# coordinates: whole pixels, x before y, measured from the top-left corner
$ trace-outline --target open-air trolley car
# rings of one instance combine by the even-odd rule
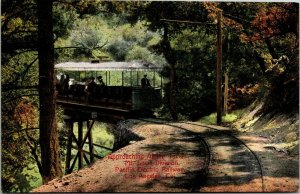
[[[163,68],[150,63],[142,62],[66,62],[55,65],[57,77],[57,91],[58,93],[57,102],[64,105],[71,104],[84,105],[90,107],[96,107],[104,109],[114,109],[126,111],[136,111],[151,110],[160,107],[161,103],[162,87],[162,79],[159,73]],[[144,77],[148,79],[149,84],[145,86],[142,86],[142,80]]]

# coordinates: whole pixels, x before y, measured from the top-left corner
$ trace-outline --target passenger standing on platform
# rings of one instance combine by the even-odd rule
[[[98,76],[97,79],[99,87],[100,86],[105,86],[105,84],[102,78],[102,76]]]
[[[145,73],[144,78],[141,79],[141,85],[143,88],[147,87],[151,87],[149,80],[148,81],[147,76]]]

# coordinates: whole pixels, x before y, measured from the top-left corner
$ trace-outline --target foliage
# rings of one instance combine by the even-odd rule
[[[228,95],[228,110],[235,110],[239,108],[243,108],[249,106],[257,97],[257,96],[260,92],[260,88],[259,84],[254,84],[256,85],[248,84],[250,85],[237,86],[233,85],[229,88]]]
[[[19,104],[15,107],[15,111],[14,116],[16,121],[17,120],[20,126],[21,126],[24,128],[31,128],[35,126],[37,122],[37,111],[36,107],[30,102],[22,101],[18,103]]]
[[[248,41],[255,41],[279,35],[283,35],[291,32],[298,36],[297,27],[297,23],[298,13],[297,8],[298,10],[298,5],[294,3],[285,3],[287,4],[282,4],[271,6],[265,7],[261,7],[258,12],[255,18],[251,23],[252,26],[257,29],[257,32],[255,33],[250,37],[249,37]]]
[[[24,173],[23,170],[25,168],[30,164],[35,162],[35,161],[31,153],[32,151],[29,147],[38,142],[32,138],[37,135],[36,126],[36,118],[37,110],[34,104],[30,103],[28,105],[28,100],[24,100],[17,103],[16,109],[11,109],[6,106],[2,107],[2,179],[3,191],[8,192],[13,191],[18,192],[16,191],[26,192],[31,189],[29,182],[33,177],[31,174]]]
[[[117,41],[113,43],[111,43],[108,47],[108,52],[110,52],[113,57],[116,61],[124,61],[129,50],[132,46],[129,42],[122,40],[121,41]]]
[[[79,16],[75,8],[71,6],[67,6],[63,4],[55,4],[57,5],[53,6],[53,23],[55,24],[53,28],[55,39],[60,38],[66,38],[68,37],[70,33],[70,29],[73,28],[74,24],[76,20]]]
[[[17,191],[27,192],[31,188],[28,182],[32,175],[22,173],[22,169],[34,161],[29,147],[30,137],[36,137],[36,126],[37,106],[35,102],[37,93],[35,86],[37,85],[36,58],[34,48],[34,41],[36,41],[36,6],[32,0],[20,1],[6,1],[2,2],[2,16],[1,20],[2,34],[2,52],[1,56],[2,62],[1,68],[2,100],[2,104],[1,108],[2,114],[2,131],[2,183],[4,192]]]
[[[266,42],[268,47],[269,52],[272,56],[272,60],[268,62],[268,68],[267,70],[269,79],[270,89],[263,108],[265,112],[283,112],[285,113],[298,112],[299,96],[299,91],[294,89],[299,87],[299,76],[298,72],[299,64],[299,51],[298,44],[299,46],[298,25],[299,9],[298,4],[292,3],[286,3],[282,4],[272,4],[268,7],[264,9],[260,9],[252,23],[253,28],[259,31],[250,36],[250,41],[256,41],[258,42],[262,39],[270,38],[273,44],[272,46],[270,42]]]
[[[216,113],[213,113],[209,115],[201,118],[197,121],[205,124],[207,124],[212,125],[216,123],[217,115]],[[222,116],[222,122],[226,123],[230,123],[236,121],[238,118],[238,116],[234,114],[227,114],[224,116]]]
[[[77,56],[81,54],[86,57],[87,57],[91,58],[93,55],[93,51],[99,49],[100,49],[107,44],[108,38],[106,33],[105,35],[105,29],[108,29],[107,24],[100,20],[100,22],[98,17],[90,17],[80,20],[77,20],[74,27],[71,31],[70,37],[71,45],[72,46],[77,47],[74,51],[74,55]],[[98,56],[93,56],[96,57]]]
[[[37,131],[38,121],[38,94],[37,87],[38,83],[37,48],[37,10],[36,1],[28,0],[23,1],[17,0],[11,1],[1,1],[2,12],[1,14],[2,40],[1,49],[2,47],[1,59],[2,63],[1,67],[2,101],[2,177],[3,192],[28,192],[32,187],[27,183],[34,177],[26,171],[22,170],[32,163],[39,163],[39,151],[38,139],[39,135]],[[74,13],[65,13],[63,7],[59,6],[53,8],[55,13],[53,17],[57,20],[57,25],[54,30],[56,38],[60,36],[67,36],[67,28],[71,26]]]
[[[211,46],[210,41],[214,41],[214,37],[210,35],[206,35],[205,32],[194,32],[186,30],[181,34],[177,35],[171,43],[173,48],[177,50],[176,59],[177,62],[175,66],[177,74],[175,79],[176,89],[175,98],[177,102],[184,102],[188,101],[191,103],[183,103],[177,104],[177,111],[191,119],[196,119],[200,115],[205,115],[214,109],[215,105],[214,98],[215,100],[214,87],[215,82],[214,73],[214,65],[208,65],[211,64],[215,64],[215,59],[211,55],[215,48],[216,47]],[[193,44],[195,40],[198,44]],[[205,39],[201,38],[205,35]],[[194,41],[188,41],[193,39]]]
[[[110,42],[106,50],[112,55],[115,60],[120,61],[142,60],[154,63],[161,66],[165,64],[163,57],[155,53],[151,52],[151,47],[159,42],[160,38],[158,34],[149,31],[145,28],[143,23],[140,22],[134,25],[127,25],[129,24],[122,25],[117,28],[116,38]]]
[[[247,106],[255,99],[264,97],[266,103],[263,108],[264,112],[283,112],[287,114],[298,112],[299,98],[299,70],[298,4],[287,2],[278,3],[218,2],[194,2],[124,1],[75,1],[71,0],[63,1],[54,1],[53,13],[54,11],[55,58],[56,62],[72,60],[86,61],[103,56],[108,56],[113,60],[120,61],[143,60],[164,66],[163,76],[165,81],[170,81],[172,76],[171,68],[174,68],[174,94],[176,102],[176,110],[180,118],[196,120],[215,111],[215,75],[216,53],[216,18],[218,10],[223,12],[223,70],[229,75],[229,106],[231,110]],[[23,170],[36,160],[33,153],[39,154],[39,147],[35,144],[38,139],[38,134],[34,128],[38,125],[38,99],[37,95],[38,73],[36,45],[37,41],[37,23],[36,0],[3,0],[1,4],[2,10],[1,17],[2,39],[1,48],[2,120],[2,173],[3,191],[28,191],[30,187],[27,182],[30,178],[29,171]],[[168,99],[170,82],[164,85],[165,92],[164,105],[160,116],[165,115],[169,116]],[[179,20],[204,23],[194,24],[165,21],[160,19]],[[112,83],[120,85],[120,81],[116,77],[121,75],[112,74]],[[64,133],[60,132],[60,139],[64,139]],[[59,111],[58,118],[63,113]],[[211,115],[208,120],[213,121]],[[64,127],[60,126],[61,132]],[[130,76],[126,74],[125,79]]]

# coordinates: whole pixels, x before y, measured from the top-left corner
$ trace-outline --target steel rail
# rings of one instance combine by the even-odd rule
[[[211,150],[209,145],[204,138],[200,135],[188,129],[181,126],[173,125],[169,123],[160,122],[149,120],[143,119],[139,118],[141,119],[135,119],[138,120],[150,123],[150,122],[153,123],[175,127],[182,130],[194,133],[194,135],[196,135],[198,139],[201,143],[203,147],[205,150],[205,157],[204,166],[196,176],[196,177],[194,180],[192,188],[191,187],[190,192],[197,192],[196,190],[204,184],[206,180],[206,178],[208,174],[209,166],[211,162],[212,157],[211,156]],[[200,183],[199,181],[200,179]]]
[[[264,180],[263,175],[264,174],[263,171],[262,165],[260,160],[256,153],[245,143],[237,137],[229,133],[227,133],[219,129],[214,128],[210,126],[198,124],[190,122],[177,122],[180,123],[187,124],[201,127],[205,127],[222,133],[223,134],[231,137],[238,141],[241,145],[245,146],[251,153],[254,157],[257,162],[258,166],[260,171],[261,181],[262,192],[266,191],[265,190]],[[194,132],[186,128],[181,127],[183,126],[178,126],[169,123],[173,121],[167,121],[159,119],[161,121],[157,121],[158,119],[154,120],[141,119],[137,119],[139,120],[147,122],[152,122],[152,123],[168,125],[174,127],[176,127],[190,132]],[[206,143],[208,148],[210,149],[209,145],[208,144],[204,139],[203,136],[202,138]],[[209,160],[211,160],[211,155],[210,158]],[[211,153],[210,151],[209,149],[209,153]],[[194,133],[196,133],[195,131]]]
[[[262,165],[260,160],[256,153],[244,142],[237,137],[232,134],[228,133],[225,132],[219,129],[213,128],[214,127],[198,124],[197,124],[189,122],[181,122],[184,123],[197,126],[204,127],[217,131],[221,132],[221,133],[231,137],[238,141],[242,145],[246,147],[252,154],[256,160],[259,167],[261,177],[262,191],[263,193],[265,190],[264,182],[263,173],[264,175]]]

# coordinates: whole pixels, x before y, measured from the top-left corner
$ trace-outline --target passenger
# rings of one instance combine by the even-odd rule
[[[66,77],[63,82],[63,92],[64,90],[63,94],[65,95],[68,95],[69,93],[69,83],[70,79],[68,74],[66,74]]]
[[[99,87],[100,86],[105,86],[105,84],[102,78],[102,76],[98,76],[97,79]]]
[[[60,91],[60,87],[59,80],[57,76],[55,76],[55,82],[54,80],[56,91],[58,94]]]
[[[60,77],[58,87],[59,85],[58,90],[59,94],[63,94],[64,92],[64,81],[65,77],[64,79],[64,74],[61,74]]]
[[[84,88],[84,92],[87,93],[88,93],[88,86],[90,82],[90,80],[86,78],[85,77],[82,81],[84,82],[85,87]]]
[[[74,96],[76,88],[75,85],[76,87],[77,82],[74,78],[70,78],[69,85],[69,93],[67,94],[72,94],[70,95]]]
[[[95,93],[95,92],[97,85],[95,81],[95,78],[93,77],[91,77],[90,81],[87,86],[87,90],[86,99],[87,102],[92,102],[93,98],[93,96]]]
[[[144,78],[141,79],[141,85],[143,88],[147,87],[151,87],[149,80],[148,81],[147,76],[145,73]]]
[[[96,78],[92,77],[89,84],[88,85],[88,91],[89,93],[93,93],[97,85],[95,81],[95,79]]]
[[[63,85],[64,81],[64,74],[61,74],[60,79],[60,85]]]

